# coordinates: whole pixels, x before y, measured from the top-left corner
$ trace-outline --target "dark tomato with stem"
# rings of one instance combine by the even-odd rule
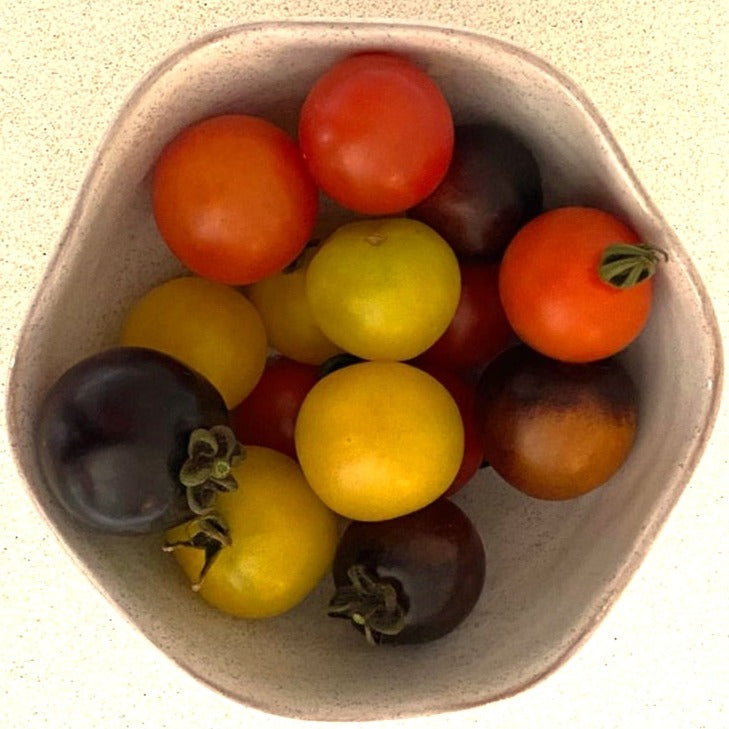
[[[494,123],[482,123],[456,126],[453,157],[446,176],[434,192],[412,210],[410,214],[435,229],[449,242],[459,256],[477,256],[498,260],[512,237],[522,225],[542,211],[542,190],[540,169],[532,152],[514,132]]]
[[[475,415],[475,403],[476,389],[475,385],[459,373],[454,371],[432,365],[426,362],[419,362],[417,366],[427,372],[440,382],[449,392],[455,401],[460,412],[464,428],[464,452],[460,467],[453,481],[443,496],[451,496],[457,492],[470,481],[483,462],[484,456],[480,434],[476,426]]]
[[[507,346],[513,338],[514,334],[505,314],[499,295],[499,265],[483,261],[471,260],[460,263],[461,279],[461,293],[457,310],[446,331],[429,349],[419,356],[418,361],[456,369],[468,369],[485,364]]]
[[[47,487],[71,515],[87,526],[110,533],[133,534],[160,532],[207,510],[214,491],[235,488],[227,468],[238,456],[239,449],[228,426],[228,412],[221,395],[206,379],[165,354],[144,348],[116,347],[93,355],[72,366],[52,385],[41,406],[35,432],[39,466]]]
[[[391,53],[365,52],[342,59],[320,77],[310,90],[301,109],[299,135],[301,147],[313,177],[326,194],[345,208],[364,214],[381,215],[405,211],[431,193],[445,175],[453,151],[453,123],[450,108],[438,86],[426,73],[408,59]]]
[[[231,413],[232,426],[238,440],[246,445],[257,445],[271,448],[296,459],[296,451],[294,443],[294,431],[297,416],[302,403],[309,391],[319,379],[319,368],[314,365],[300,363],[284,357],[274,357],[269,360],[259,381],[249,396],[240,403]]]
[[[336,589],[328,610],[330,616],[350,619],[371,643],[411,644],[428,642],[445,636],[463,622],[473,609],[482,591],[485,577],[485,556],[482,541],[474,525],[462,510],[448,499],[439,499],[423,509],[398,518],[376,522],[351,522],[342,535],[333,564],[333,577]]]

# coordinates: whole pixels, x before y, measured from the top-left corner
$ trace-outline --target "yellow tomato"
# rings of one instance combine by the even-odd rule
[[[278,273],[258,281],[247,288],[246,293],[259,312],[266,328],[269,344],[286,357],[305,364],[320,364],[330,357],[341,352],[340,348],[333,344],[323,333],[314,320],[306,297],[305,286],[306,269],[315,252],[315,248],[307,248],[293,266],[289,267]]]
[[[306,293],[314,319],[327,337],[346,351],[365,359],[376,360],[406,360],[421,354],[441,336],[454,316],[460,297],[460,272],[455,254],[445,241],[429,226],[414,220],[393,218],[361,221],[342,226],[326,239],[309,264],[306,277]]]
[[[320,380],[307,395],[300,409],[295,430],[297,456],[307,479],[316,493],[334,511],[352,519],[370,521],[389,519],[420,509],[443,494],[452,482],[460,466],[464,447],[464,427],[457,405],[446,389],[430,375],[412,366],[397,362],[363,362],[336,371]]]
[[[198,593],[211,605],[235,617],[250,618],[271,617],[287,611],[299,604],[314,588],[329,570],[333,560],[339,536],[339,520],[312,491],[295,461],[272,449],[254,446],[245,446],[245,459],[232,469],[238,485],[237,490],[216,495],[215,508],[227,527],[231,543],[220,550],[204,578]],[[203,550],[181,546],[175,550],[175,557],[192,583],[196,582],[203,564]],[[187,525],[168,531],[167,538],[171,543],[186,537]]]
[[[267,348],[265,328],[256,309],[240,292],[229,286],[194,276],[185,276],[168,281],[154,288],[139,300],[128,314],[122,329],[121,344],[129,346],[140,346],[164,352],[205,376],[221,393],[229,409],[233,408],[250,393],[258,381],[265,367]]]

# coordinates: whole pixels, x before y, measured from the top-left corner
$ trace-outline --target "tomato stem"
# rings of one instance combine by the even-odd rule
[[[216,425],[209,429],[201,428],[196,429],[191,433],[188,443],[188,458],[183,465],[179,474],[179,480],[186,491],[188,506],[193,514],[203,516],[211,512],[216,493],[233,491],[238,487],[231,469],[244,457],[244,453],[233,432],[227,425]]]
[[[223,548],[231,544],[228,530],[222,519],[217,515],[210,513],[187,522],[186,526],[190,535],[187,539],[170,542],[166,541],[163,547],[163,551],[170,552],[182,547],[190,547],[205,550],[204,562],[197,579],[191,586],[194,591],[198,591],[201,587],[205,577],[216,558]]]
[[[653,276],[660,259],[668,261],[668,255],[664,250],[645,244],[634,244],[616,243],[607,247],[602,254],[599,266],[599,276],[602,281],[611,286],[621,289],[629,288]]]
[[[356,625],[362,628],[369,644],[376,645],[379,641],[379,635],[396,635],[404,629],[406,612],[400,602],[397,590],[392,582],[373,578],[364,565],[356,564],[349,567],[347,575],[351,584],[339,586],[331,599],[327,611],[329,616],[348,618]]]

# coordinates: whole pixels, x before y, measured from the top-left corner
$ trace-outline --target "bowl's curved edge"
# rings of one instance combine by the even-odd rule
[[[113,608],[137,633],[141,633],[166,659],[209,688],[226,697],[260,712],[310,721],[370,721],[406,718],[467,710],[516,695],[545,679],[575,654],[593,632],[626,586],[688,483],[707,445],[718,413],[723,383],[723,355],[718,324],[713,307],[695,268],[682,245],[636,176],[625,156],[597,109],[574,81],[540,57],[508,41],[455,25],[446,26],[381,18],[363,18],[358,20],[322,18],[292,18],[285,21],[264,20],[230,26],[200,37],[182,46],[164,58],[140,79],[122,104],[93,154],[72,211],[45,269],[51,272],[86,212],[84,201],[103,165],[104,153],[148,89],[152,87],[168,72],[194,52],[244,32],[264,31],[283,26],[314,29],[318,26],[329,29],[345,27],[413,31],[441,34],[445,32],[496,48],[519,57],[557,81],[583,111],[605,142],[607,149],[646,209],[671,234],[673,251],[678,252],[684,269],[701,303],[703,315],[709,329],[713,346],[712,394],[707,407],[705,431],[692,445],[687,456],[683,482],[658,504],[657,509],[638,535],[631,555],[614,577],[611,587],[581,630],[558,656],[540,672],[507,690],[474,700],[394,712],[386,716],[334,715],[325,711],[314,716],[300,717],[295,706],[262,702],[253,695],[242,697],[217,686],[194,666],[185,663],[160,650],[150,636],[136,625],[129,615],[94,577],[85,564],[69,546],[32,491],[26,489],[28,496],[71,560]],[[9,360],[6,397],[6,430],[10,435],[18,425],[15,380],[15,362],[29,336],[28,327],[43,290],[38,284]],[[11,438],[10,451],[19,475],[26,476]]]

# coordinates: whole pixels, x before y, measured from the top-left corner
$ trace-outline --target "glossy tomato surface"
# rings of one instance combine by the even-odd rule
[[[568,362],[587,362],[609,357],[627,347],[640,333],[648,319],[652,305],[653,279],[647,278],[627,288],[616,288],[600,278],[601,257],[613,244],[626,244],[635,247],[636,254],[640,256],[638,235],[623,222],[611,214],[595,208],[572,206],[548,211],[529,222],[517,233],[507,248],[501,263],[499,278],[500,297],[507,317],[516,334],[532,348],[549,357]]]
[[[220,395],[207,380],[167,355],[152,350],[132,347],[116,347],[93,355],[72,366],[52,385],[40,409],[36,427],[36,445],[41,472],[48,488],[68,512],[83,524],[101,531],[124,534],[148,533],[161,531],[192,516],[179,475],[187,456],[188,439],[195,429],[228,424],[228,412]]]
[[[204,277],[235,285],[253,282],[282,269],[300,253],[311,235],[318,206],[317,191],[294,140],[273,124],[260,118],[241,114],[231,114],[206,119],[180,132],[163,150],[155,166],[152,185],[153,212],[161,236],[172,251],[190,270]]]
[[[302,106],[299,125],[299,140],[311,173],[327,195],[344,207],[360,213],[376,215],[403,212],[432,192],[446,173],[453,151],[453,123],[450,108],[440,89],[426,73],[408,59],[391,53],[367,52],[351,56],[338,62],[314,84]]]

